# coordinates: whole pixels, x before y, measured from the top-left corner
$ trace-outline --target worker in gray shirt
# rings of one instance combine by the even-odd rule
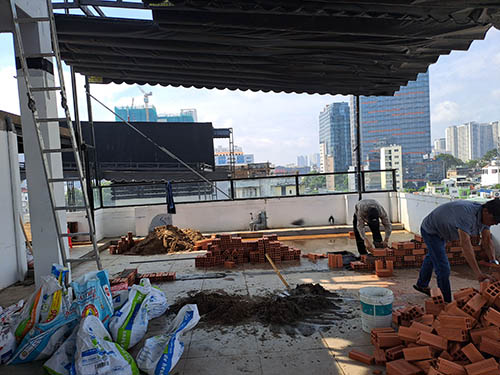
[[[481,246],[486,252],[490,262],[496,262],[495,255],[495,249],[491,237],[489,226],[498,224],[500,220],[500,199],[494,199],[482,204],[476,202],[459,200],[443,204],[434,209],[429,215],[425,217],[421,225],[421,234],[427,246],[428,251],[421,268],[419,278],[414,288],[423,293],[430,295],[429,283],[431,279],[433,270],[435,271],[438,285],[446,302],[451,302],[450,267],[445,248],[446,241],[460,241],[464,256],[479,282],[493,277],[482,272],[478,266],[472,246],[470,237],[474,235],[481,235]]]
[[[360,255],[367,255],[367,250],[371,252],[374,247],[387,247],[392,229],[391,223],[385,210],[375,199],[364,199],[357,202],[355,209],[353,220],[353,227],[358,251]],[[365,233],[365,224],[368,225],[372,233],[374,245],[369,239]],[[380,232],[380,220],[384,226],[385,236],[383,241]]]

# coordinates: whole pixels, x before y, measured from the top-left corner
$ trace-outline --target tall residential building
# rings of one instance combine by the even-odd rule
[[[480,124],[476,122],[471,122],[457,126],[451,126],[446,129],[447,141],[447,149],[450,150],[452,155],[465,162],[471,160],[479,159],[487,152],[497,147],[494,138],[494,130],[492,124]]]
[[[396,184],[397,190],[401,190],[403,187],[403,162],[402,147],[399,145],[392,145],[380,148],[380,169],[395,169],[396,180]],[[385,190],[386,189],[392,188],[393,184],[392,173],[388,172],[381,172],[381,188]]]
[[[415,168],[423,160],[423,156],[431,152],[430,115],[429,90],[429,73],[423,73],[418,75],[416,80],[408,83],[392,96],[366,97],[360,97],[360,133],[362,161],[363,165],[368,166],[371,170],[380,168],[380,148],[395,144],[401,145],[404,165],[403,175],[404,185],[421,186],[425,184],[425,177],[418,174]],[[353,160],[355,160],[355,150],[356,130],[355,126],[356,110],[351,110],[351,139],[353,143]],[[354,97],[351,97],[351,108],[355,109]]]
[[[312,168],[310,169],[319,170],[320,164],[320,154],[318,153],[314,153],[309,155],[309,166]]]
[[[339,103],[334,103],[327,105],[319,115],[319,143],[324,145],[323,153],[333,157],[333,171],[347,171],[351,163],[350,117],[350,112],[348,103],[343,102]]]
[[[320,158],[320,165],[319,169],[320,173],[325,173],[326,171],[326,165],[327,151],[326,144],[324,143],[320,143],[320,154],[319,152]]]
[[[500,146],[500,121],[496,121],[490,123],[492,127],[493,142],[496,149],[497,147],[497,150]]]
[[[297,165],[300,169],[300,167],[304,167],[308,166],[308,156],[306,155],[300,155],[298,156],[297,157]]]
[[[457,128],[456,126],[452,126],[447,128],[446,128],[445,132],[446,138],[446,149],[450,154],[456,158],[458,157],[458,139]]]
[[[146,108],[143,106],[124,106],[122,107],[115,107],[114,110],[118,116],[115,116],[115,121],[118,122],[122,121],[120,117],[130,122],[146,122],[149,115],[149,122],[158,122],[158,117],[157,112],[155,107],[153,106]]]

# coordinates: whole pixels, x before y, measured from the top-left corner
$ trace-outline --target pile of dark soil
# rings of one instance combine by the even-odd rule
[[[335,310],[340,310],[343,300],[335,293],[329,292],[319,284],[301,284],[289,292],[288,296],[282,295],[250,298],[238,295],[232,295],[222,292],[213,292],[209,293],[201,292],[191,295],[178,301],[170,307],[171,312],[176,313],[186,304],[196,304],[200,313],[202,321],[213,324],[228,325],[234,325],[256,320],[264,324],[293,325],[306,318]]]
[[[171,225],[157,227],[156,227],[153,233],[151,233],[141,241],[137,243],[130,249],[123,254],[128,255],[149,255],[162,254],[181,251],[192,251],[196,241],[202,240],[203,238],[202,234],[198,231],[191,229],[181,229]]]

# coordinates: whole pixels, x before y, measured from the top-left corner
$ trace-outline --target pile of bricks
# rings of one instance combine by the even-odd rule
[[[127,236],[122,236],[119,240],[117,245],[110,245],[108,250],[110,254],[121,254],[126,252],[132,248],[135,244],[136,242],[133,238],[133,233],[128,231]]]
[[[243,242],[241,237],[226,235],[216,235],[209,239],[198,241],[195,245],[194,250],[207,250],[206,255],[197,256],[195,260],[195,266],[202,268],[220,266],[231,268],[238,264],[249,263],[266,263],[265,253],[269,254],[270,258],[276,263],[283,261],[300,261],[301,251],[284,245],[279,242],[277,235],[269,235],[257,240],[247,241]]]
[[[351,351],[349,357],[367,364],[385,365],[388,375],[426,374],[433,375],[500,375],[500,367],[498,362],[500,358],[500,282],[489,283],[483,282],[480,291],[470,288],[462,289],[454,294],[454,302],[446,304],[440,290],[436,288],[431,291],[431,297],[425,301],[425,308],[418,306],[410,306],[393,312],[393,324],[399,328],[397,332],[391,327],[374,329],[371,333],[371,341],[374,346],[374,353],[370,355],[356,351]]]
[[[328,264],[329,268],[343,268],[343,258],[341,254],[328,254]]]
[[[357,270],[376,270],[377,261],[383,262],[382,269],[390,269],[388,262],[392,262],[392,268],[413,268],[421,266],[427,251],[426,245],[421,236],[415,235],[414,240],[403,242],[392,242],[391,247],[383,249],[374,249],[372,255],[374,257],[362,256],[360,261],[351,262],[352,269]],[[450,241],[446,243],[446,250],[450,265],[455,265],[466,264],[466,260],[463,254],[463,250],[460,245],[460,241]],[[480,240],[480,236],[472,236],[471,241],[477,257],[480,257],[482,251],[479,245]]]
[[[110,282],[111,290],[114,291],[124,289],[126,289],[131,286],[139,283],[142,278],[147,278],[153,283],[172,281],[176,280],[176,272],[165,272],[147,273],[139,274],[137,269],[125,269],[109,281]]]

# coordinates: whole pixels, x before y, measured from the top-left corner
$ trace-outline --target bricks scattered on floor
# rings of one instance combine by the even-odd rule
[[[171,281],[175,281],[176,277],[176,272],[163,272],[147,273],[139,274],[137,269],[125,269],[113,278],[110,281],[111,290],[114,291],[120,290],[139,283],[142,278],[148,278],[153,283],[157,283]]]
[[[216,235],[209,239],[198,241],[195,246],[195,250],[207,250],[206,255],[197,256],[195,260],[195,266],[201,268],[220,266],[227,268],[232,268],[238,264],[249,263],[266,263],[265,254],[269,254],[270,258],[276,263],[284,261],[300,261],[301,255],[301,250],[284,245],[278,241],[278,236],[274,234],[265,236],[261,239],[243,242],[241,237],[226,235]]]
[[[357,270],[375,270],[378,277],[385,277],[392,276],[390,269],[399,268],[413,268],[421,266],[427,251],[426,245],[421,236],[415,235],[413,240],[402,242],[392,242],[391,247],[383,249],[374,249],[371,257],[367,256],[361,256],[361,260],[351,262],[352,269]],[[463,254],[463,250],[460,246],[460,241],[450,241],[446,243],[446,250],[450,265],[457,265],[466,264],[466,260]],[[471,240],[475,253],[479,257],[483,256],[481,246],[479,246],[480,240],[480,236],[472,236]]]
[[[439,289],[433,289],[423,308],[419,306],[411,306],[393,311],[393,323],[397,330],[391,327],[373,329],[371,333],[371,342],[374,347],[372,355],[363,354],[355,351],[349,358],[368,364],[386,365],[387,375],[427,374],[432,375],[500,375],[500,296],[500,281],[481,286],[481,291],[471,288],[462,289],[453,294],[454,302],[446,304]]]

